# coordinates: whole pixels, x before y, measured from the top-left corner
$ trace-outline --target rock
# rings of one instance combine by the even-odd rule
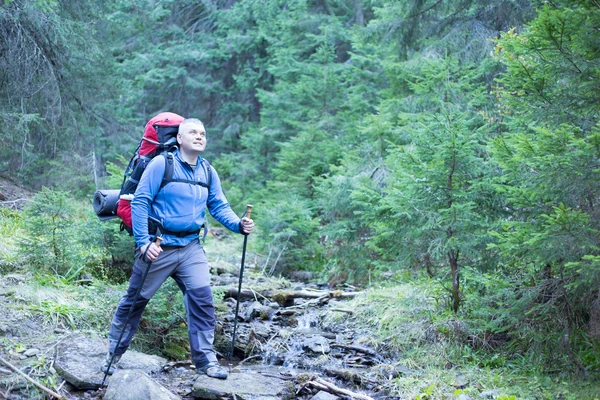
[[[68,382],[78,389],[82,390],[99,388],[105,374],[99,370],[103,363],[107,353],[107,345],[99,338],[91,338],[81,334],[72,334],[63,339],[56,348],[55,362],[54,366],[59,374]],[[166,360],[160,357],[147,355],[133,351],[128,351],[123,356],[118,365],[118,370],[129,370],[138,369],[149,374],[160,371],[162,365],[166,364]],[[108,382],[113,378],[109,377]]]
[[[314,353],[323,353],[321,354],[329,353],[331,350],[328,341],[325,337],[318,335],[320,336],[312,336],[305,338],[303,344],[303,348],[311,351]]]
[[[117,370],[111,378],[103,400],[175,400],[180,398],[152,379],[145,373],[139,370]]]
[[[480,398],[488,399],[492,399],[496,398],[499,394],[500,393],[499,390],[495,389],[496,390],[489,390],[481,392],[479,395]]]
[[[459,374],[459,375],[456,376],[454,383],[451,385],[459,389],[463,389],[468,386],[469,382],[469,380],[464,376]]]
[[[262,320],[269,320],[274,312],[274,310],[270,307],[262,305],[259,301],[255,301],[247,307],[244,316],[244,321],[250,321],[256,318],[260,318]]]
[[[40,351],[41,350],[34,348],[32,348],[27,350],[22,354],[27,357],[31,357],[37,355]]]
[[[324,391],[319,391],[316,395],[311,398],[310,400],[335,400],[339,399],[339,397]]]
[[[0,335],[1,333],[3,337],[4,336],[8,333],[12,333],[12,331],[10,327],[6,324],[2,323],[0,323]]]
[[[289,273],[289,277],[291,280],[298,281],[306,283],[313,279],[313,275],[311,272],[307,271],[291,271],[293,272]]]
[[[249,370],[241,373],[231,373],[228,379],[224,380],[214,379],[203,375],[199,375],[193,386],[190,396],[200,399],[217,400],[223,398],[230,398],[236,396],[245,400],[268,400],[295,399],[294,387],[291,382],[271,376],[264,375]]]

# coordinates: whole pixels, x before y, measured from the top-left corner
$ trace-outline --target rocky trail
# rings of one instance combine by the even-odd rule
[[[95,332],[73,330],[23,311],[24,307],[20,293],[27,285],[27,276],[15,274],[3,276],[0,281],[0,326],[2,357],[0,364],[0,398],[17,400],[33,398],[96,399],[234,399],[257,400],[280,399],[358,399],[387,398],[387,384],[400,373],[410,374],[414,371],[396,371],[384,350],[369,347],[370,332],[353,324],[353,312],[347,301],[359,293],[353,286],[334,290],[328,286],[295,282],[290,285],[269,286],[270,282],[265,277],[245,277],[241,293],[234,356],[230,364],[227,355],[231,345],[238,280],[234,268],[227,269],[213,268],[213,290],[224,293],[226,309],[218,308],[217,350],[221,353],[223,365],[231,369],[228,380],[217,380],[196,374],[190,362],[185,360],[169,361],[161,357],[130,351],[123,357],[115,374],[107,379],[104,389],[99,387],[105,375],[98,370],[106,355],[107,341]]]

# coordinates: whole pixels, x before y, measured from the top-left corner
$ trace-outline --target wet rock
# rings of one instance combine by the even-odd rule
[[[249,370],[241,373],[231,373],[228,379],[224,380],[214,379],[203,375],[199,375],[193,386],[191,394],[194,398],[212,400],[217,400],[223,398],[230,398],[235,396],[247,400],[268,400],[295,399],[294,387],[291,382],[268,375],[264,375]]]
[[[311,398],[311,400],[335,400],[339,399],[339,397],[324,391],[319,391],[316,395]]]
[[[260,302],[256,301],[249,305],[246,309],[244,316],[245,321],[250,321],[256,318],[263,320],[269,320],[274,312],[273,308],[262,305]]]
[[[328,340],[324,337],[319,335],[317,336],[310,336],[304,339],[303,344],[303,348],[308,350],[314,353],[328,353],[331,351]]]
[[[31,357],[37,355],[40,351],[41,350],[35,348],[31,348],[27,350],[22,354],[27,357]]]
[[[107,345],[99,338],[91,338],[81,334],[72,334],[63,339],[56,348],[55,362],[54,366],[59,374],[68,382],[78,389],[82,390],[99,388],[105,374],[98,369],[103,364],[107,351]],[[160,357],[147,355],[133,351],[127,351],[118,364],[118,370],[132,370],[137,369],[149,374],[154,372],[158,372],[166,360]],[[107,383],[113,378],[109,377]]]
[[[103,400],[176,400],[181,398],[175,395],[149,377],[147,374],[139,370],[118,370],[111,378]]]

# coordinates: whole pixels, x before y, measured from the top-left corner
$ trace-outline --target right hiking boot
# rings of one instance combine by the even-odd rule
[[[101,366],[101,371],[108,374],[108,375],[112,375],[115,371],[116,367],[122,356],[123,355],[112,355],[114,354],[109,352],[102,367]],[[111,364],[111,360],[112,358],[112,362]],[[110,363],[110,367],[109,369],[109,365]]]
[[[228,375],[228,371],[224,368],[220,366],[217,362],[211,362],[206,365],[202,367],[197,367],[196,370],[197,374],[203,374],[213,378],[222,379],[227,379]]]

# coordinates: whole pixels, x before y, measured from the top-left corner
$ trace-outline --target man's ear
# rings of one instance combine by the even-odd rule
[[[181,142],[181,135],[179,132],[177,135],[177,142],[180,146]]]

